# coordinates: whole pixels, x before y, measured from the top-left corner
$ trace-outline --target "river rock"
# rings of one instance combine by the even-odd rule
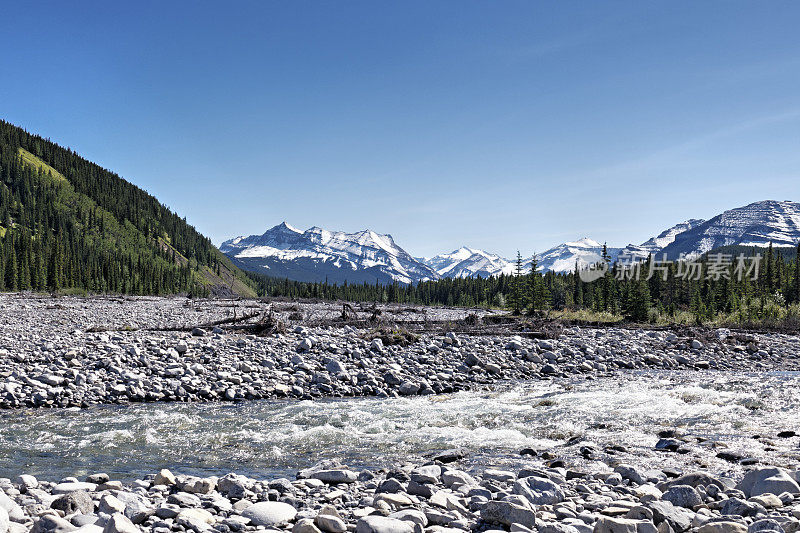
[[[359,519],[356,525],[356,533],[415,533],[414,525],[412,522],[374,515],[370,515],[363,518]]]
[[[154,485],[163,485],[170,486],[176,484],[177,481],[175,475],[167,469],[161,469],[156,475],[153,481]]]
[[[77,529],[76,527],[64,519],[52,514],[46,514],[41,516],[35,521],[32,529],[32,533],[69,533]]]
[[[319,480],[329,484],[350,483],[356,482],[358,478],[358,474],[353,471],[342,469],[333,469],[329,470],[321,470],[311,474],[311,478]]]
[[[84,491],[93,492],[97,490],[97,485],[92,483],[72,481],[73,482],[65,482],[57,484],[54,486],[51,492],[54,494],[64,494],[76,491]]]
[[[698,528],[697,533],[747,533],[748,529],[745,525],[736,522],[726,521],[717,521],[704,524]]]
[[[140,533],[139,529],[123,514],[119,513],[115,513],[110,516],[103,529],[103,533]]]
[[[518,524],[530,529],[536,526],[536,519],[535,512],[529,508],[506,501],[489,501],[481,508],[480,515],[483,520],[490,523],[498,523],[510,526],[513,524]]]
[[[321,530],[328,533],[344,533],[347,529],[347,524],[340,517],[329,514],[318,514],[314,521],[315,525]]]
[[[598,518],[593,531],[595,533],[658,533],[658,531],[653,523],[647,520],[638,520],[616,517],[602,516]]]
[[[292,533],[321,533],[319,529],[315,525],[313,520],[309,518],[304,518],[298,520],[295,524],[292,529]]]
[[[529,476],[516,481],[513,487],[513,493],[523,496],[534,505],[552,505],[563,501],[565,496],[563,491],[559,485],[548,479],[533,476]]]
[[[671,502],[673,505],[690,509],[694,507],[702,504],[702,500],[696,489],[688,485],[674,485],[667,490],[662,496],[663,500]]]
[[[83,514],[91,514],[94,510],[94,503],[89,493],[82,490],[77,490],[62,495],[52,502],[51,508],[63,511],[66,514],[72,514],[76,512]]]
[[[286,523],[294,519],[297,513],[294,507],[286,503],[280,502],[269,501],[256,503],[246,508],[241,515],[249,519],[256,526],[275,527]]]
[[[795,493],[800,493],[800,487],[795,479],[792,478],[787,471],[781,468],[773,467],[755,469],[748,472],[736,487],[741,490],[749,497],[767,493],[779,495],[784,492]]]

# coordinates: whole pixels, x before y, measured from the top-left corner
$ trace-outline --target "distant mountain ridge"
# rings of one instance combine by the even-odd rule
[[[439,279],[439,275],[426,265],[415,259],[395,243],[391,235],[384,235],[368,230],[352,233],[330,231],[317,227],[302,231],[284,222],[259,235],[242,236],[223,242],[220,249],[242,268],[277,277],[287,277],[298,281],[342,283],[391,283],[395,281],[406,284],[420,281]]]
[[[510,261],[499,256],[485,251],[466,247],[462,247],[452,252],[438,255],[427,259],[419,260],[434,270],[442,277],[460,278],[471,277],[487,277],[503,273],[508,274],[512,273],[514,268]]]
[[[788,246],[796,246],[800,238],[800,203],[788,201],[762,201],[726,211],[694,227],[675,236],[674,241],[660,250],[671,258],[676,258],[682,254],[688,257],[696,257],[715,248],[732,245],[767,247],[771,242],[775,247]]]
[[[283,223],[260,235],[234,238],[224,242],[220,249],[242,268],[278,277],[286,277],[300,281],[360,282],[408,283],[445,278],[486,277],[513,273],[516,268],[515,261],[489,252],[464,246],[451,252],[439,254],[429,258],[414,258],[396,243],[390,235],[382,235],[369,230],[355,233],[334,232],[315,227],[302,231]],[[796,246],[800,238],[800,203],[768,200],[729,210],[708,220],[692,219],[679,223],[638,245],[630,244],[624,247],[606,247],[606,253],[612,262],[620,258],[645,259],[651,254],[667,254],[670,259],[676,259],[681,255],[695,257],[720,246],[738,245],[764,247],[772,242],[774,246]],[[572,272],[577,262],[588,263],[599,261],[603,252],[603,243],[587,237],[563,243],[535,255],[541,271]],[[527,272],[530,268],[532,257],[523,259],[523,270]]]

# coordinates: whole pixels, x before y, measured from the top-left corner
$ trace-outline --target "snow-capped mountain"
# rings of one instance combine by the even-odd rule
[[[267,230],[263,235],[242,236],[223,242],[219,249],[242,268],[280,278],[286,277],[300,281],[328,281],[332,283],[376,283],[390,283],[396,281],[404,284],[439,278],[437,273],[414,258],[396,244],[390,235],[382,235],[369,230],[353,233],[330,231],[317,227],[302,231],[284,223]]]
[[[430,258],[422,258],[422,262],[434,270],[442,277],[458,278],[495,276],[502,273],[510,274],[514,268],[510,261],[499,256],[485,251],[466,247],[462,247],[452,252],[440,254]]]
[[[392,282],[411,283],[444,277],[456,278],[479,277],[514,273],[514,261],[486,251],[464,247],[426,259],[416,259],[396,244],[390,235],[381,235],[369,230],[350,234],[315,227],[302,231],[283,223],[260,235],[238,237],[224,242],[220,249],[242,268],[278,277],[302,281],[328,281],[332,283]],[[691,219],[676,225],[639,245],[630,244],[624,248],[608,247],[607,254],[612,262],[622,257],[644,259],[650,254],[659,255],[667,252],[669,259],[676,259],[682,254],[695,257],[715,248],[730,245],[761,246],[796,246],[800,238],[800,203],[785,201],[763,201],[727,211],[708,220]],[[577,262],[590,264],[601,260],[603,244],[587,237],[576,241],[564,243],[536,255],[540,271],[572,272]],[[531,257],[523,262],[524,272],[530,270]]]
[[[742,207],[729,210],[675,236],[674,241],[662,249],[672,260],[683,253],[688,257],[695,257],[721,246],[736,245],[766,247],[771,243],[775,246],[796,246],[800,238],[800,203],[788,201],[770,201],[756,202]]]
[[[550,271],[559,272],[573,272],[577,262],[584,264],[592,264],[602,260],[603,244],[587,237],[585,237],[577,241],[564,243],[549,249],[540,254],[536,254],[539,269],[544,272]],[[611,261],[615,260],[620,251],[620,248],[607,247],[607,253]],[[530,269],[531,257],[525,261],[526,269]]]

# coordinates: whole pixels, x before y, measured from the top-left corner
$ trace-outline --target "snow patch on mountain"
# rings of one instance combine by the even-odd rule
[[[757,202],[741,207],[729,210],[677,235],[672,243],[663,248],[662,252],[667,254],[673,260],[682,254],[690,258],[696,257],[721,246],[737,245],[767,247],[771,242],[775,247],[788,246],[796,246],[800,238],[800,203],[788,201],[775,201],[770,200]]]
[[[495,276],[502,273],[509,274],[513,271],[513,265],[506,259],[482,250],[465,247],[461,247],[453,252],[440,254],[430,258],[422,258],[422,262],[437,272],[440,276],[454,278],[484,277]]]
[[[303,281],[358,282],[386,282],[397,281],[404,284],[440,278],[437,273],[412,257],[395,243],[392,237],[367,230],[354,233],[327,230],[316,226],[304,231],[298,230],[285,222],[267,230],[263,235],[240,236],[221,243],[220,250],[246,269],[283,277],[286,272],[292,272],[292,265],[298,265],[299,275],[289,277]]]
[[[559,273],[564,272],[571,272],[575,270],[576,263],[587,264],[597,263],[602,260],[603,248],[602,244],[588,237],[585,237],[576,241],[562,243],[536,256],[539,269],[543,272],[552,271]],[[609,247],[606,252],[612,262],[615,260],[621,249]],[[526,260],[526,269],[530,268],[532,257]]]

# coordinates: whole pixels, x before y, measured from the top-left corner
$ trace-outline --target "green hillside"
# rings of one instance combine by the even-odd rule
[[[208,239],[151,195],[113,173],[80,157],[76,153],[0,120],[0,290],[81,291],[135,294],[254,295],[251,283]]]

